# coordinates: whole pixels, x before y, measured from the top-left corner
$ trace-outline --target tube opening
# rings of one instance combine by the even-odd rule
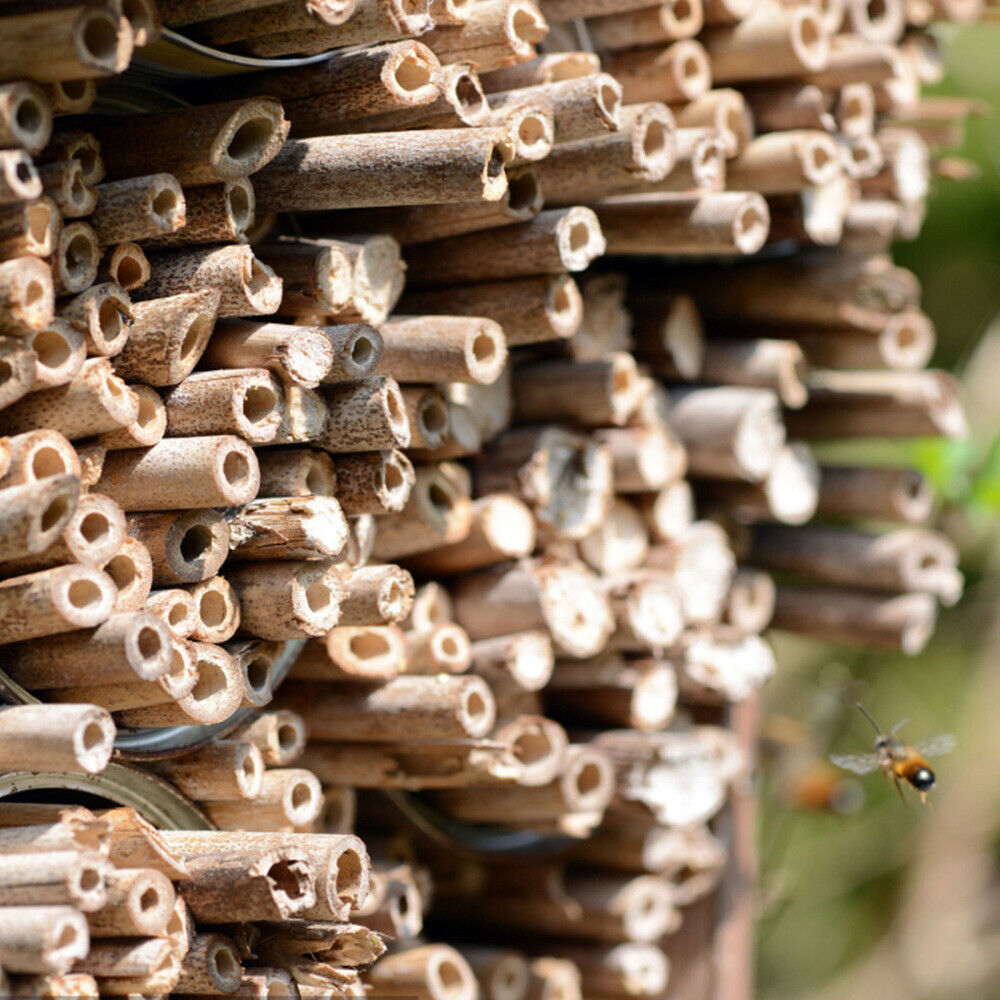
[[[223,475],[226,481],[232,486],[240,486],[246,483],[250,477],[250,465],[245,455],[237,451],[231,451],[226,454],[223,464]]]
[[[228,614],[228,603],[223,595],[215,590],[206,590],[199,599],[198,610],[199,616],[203,624],[210,629],[218,628],[226,621]]]
[[[227,155],[235,161],[246,163],[253,163],[260,155],[272,136],[273,128],[271,120],[266,117],[260,116],[250,119],[239,126],[228,142],[226,149]]]
[[[273,662],[265,656],[259,656],[251,660],[246,669],[247,682],[253,691],[263,693],[270,689]]]
[[[55,447],[41,447],[31,457],[31,469],[33,477],[37,480],[53,476],[66,474],[69,470],[64,457]]]
[[[252,423],[257,423],[266,419],[274,413],[278,401],[276,393],[269,386],[261,385],[259,386],[252,386],[245,390],[243,396],[242,411],[244,416]]]
[[[146,913],[152,911],[158,907],[160,903],[160,897],[155,887],[150,886],[143,891],[139,898],[138,904],[141,912]]]
[[[94,16],[89,17],[82,35],[83,48],[93,60],[101,62],[114,61],[117,52],[118,36],[115,24],[110,15],[103,12],[94,11]]]
[[[110,523],[106,515],[95,510],[85,515],[77,529],[80,535],[87,543],[92,545],[107,538],[111,528]]]
[[[413,54],[405,57],[399,62],[394,73],[394,79],[401,89],[408,92],[416,91],[432,83],[431,68],[424,60]]]
[[[236,183],[230,188],[226,195],[228,210],[233,222],[236,232],[243,232],[252,224],[254,214],[249,192],[243,184]]]
[[[332,593],[329,587],[321,581],[315,581],[306,587],[305,592],[305,596],[307,604],[311,611],[318,612],[329,607],[332,601]]]
[[[198,660],[198,679],[191,693],[191,698],[197,702],[203,702],[226,690],[227,680],[225,673],[219,665],[213,662],[205,660]]]
[[[348,646],[352,655],[359,659],[365,660],[378,658],[387,655],[391,652],[390,642],[378,632],[368,631],[352,635],[349,641]]]
[[[199,347],[203,343],[214,324],[214,320],[211,316],[202,315],[196,317],[187,328],[180,349],[180,359],[185,362],[189,362]]]
[[[101,603],[102,595],[101,588],[92,580],[83,579],[73,581],[67,591],[67,597],[70,604],[74,609],[81,610],[91,608]]]
[[[155,629],[145,627],[140,629],[136,638],[136,645],[140,655],[143,660],[148,661],[158,657],[162,651],[162,644],[160,636]]]
[[[525,172],[508,180],[508,206],[511,211],[518,213],[524,213],[532,211],[538,199],[539,191],[536,176],[530,172]]]
[[[375,353],[375,347],[370,338],[363,334],[359,334],[355,339],[351,346],[350,352],[351,360],[360,367],[366,368],[370,365]]]
[[[187,529],[181,538],[179,549],[182,559],[186,562],[191,563],[201,558],[211,549],[213,537],[211,530],[206,525],[197,524]]]

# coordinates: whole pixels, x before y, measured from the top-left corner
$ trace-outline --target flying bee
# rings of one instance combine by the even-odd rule
[[[858,774],[865,774],[880,770],[886,779],[892,779],[901,797],[903,796],[901,781],[906,781],[919,791],[922,800],[926,805],[926,793],[935,785],[935,775],[925,758],[946,754],[951,751],[955,744],[954,736],[946,734],[937,735],[915,746],[904,743],[897,738],[896,734],[906,720],[897,723],[886,735],[862,705],[858,704],[858,708],[872,724],[876,731],[873,753],[857,755],[832,755],[830,760],[838,766]]]

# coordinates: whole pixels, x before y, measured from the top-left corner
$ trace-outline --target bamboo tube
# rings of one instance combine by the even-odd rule
[[[242,242],[255,220],[255,194],[251,183],[247,178],[239,177],[222,183],[201,185],[185,188],[181,199],[184,207],[182,224],[143,239],[146,247],[164,247],[225,242]]]
[[[577,207],[540,212],[531,222],[451,238],[424,245],[419,256],[411,252],[407,257],[409,280],[416,284],[444,284],[502,279],[583,270],[597,257],[604,253],[605,243],[597,218],[589,208]]]
[[[241,707],[247,708],[252,707],[259,708],[269,703],[273,697],[275,681],[275,666],[283,648],[280,643],[256,640],[230,642],[226,650],[235,658],[240,675],[243,692]]]
[[[162,988],[169,983],[176,983],[179,969],[180,956],[167,938],[147,938],[136,941],[112,939],[92,942],[88,956],[76,966],[99,978],[101,989],[124,991],[129,988]]]
[[[185,199],[179,183],[169,173],[159,173],[141,177],[136,177],[102,184],[96,188],[97,202],[90,218],[102,245],[127,241],[136,241],[179,230],[185,224]]]
[[[96,85],[93,80],[68,80],[66,81],[54,81],[46,85],[45,90],[54,112],[71,113],[82,113],[90,109],[96,98]]]
[[[38,561],[31,556],[37,556],[56,542],[69,523],[79,502],[80,482],[75,476],[57,476],[0,490],[0,558],[5,564],[12,560],[28,564]],[[4,565],[0,570],[10,575],[19,572],[19,566]]]
[[[576,284],[568,274],[457,286],[439,289],[426,289],[408,292],[401,301],[401,309],[416,313],[452,312],[462,315],[485,316],[501,324],[509,347],[571,337],[581,326],[583,311],[582,300]]]
[[[19,976],[10,987],[5,977],[4,984],[5,988],[12,989],[19,995],[48,998],[48,1000],[56,1000],[60,997],[69,996],[84,998],[88,1000],[98,1000],[99,994],[98,984],[91,975],[75,973],[49,974],[31,976]]]
[[[331,459],[325,453],[308,449],[283,448],[256,452],[260,466],[261,482],[258,497],[276,497],[337,496],[342,508],[346,510],[345,497],[340,488],[336,470]],[[344,493],[349,492],[349,487],[345,487]]]
[[[819,492],[817,514],[827,517],[875,518],[912,524],[925,523],[930,516],[934,503],[933,490],[919,471],[906,468],[880,468],[822,465],[819,470]]]
[[[257,171],[275,156],[287,135],[288,124],[277,101],[267,98],[252,98],[242,100],[90,121],[89,127],[100,142],[108,177],[114,179],[149,175],[152,168],[172,175],[182,185],[213,184],[246,176]],[[130,141],[127,145],[116,140],[121,134],[129,134]]]
[[[286,766],[296,760],[302,753],[306,743],[306,734],[305,725],[301,718],[292,712],[284,710],[263,712],[247,726],[238,730],[235,735],[252,743],[260,750],[265,763],[272,766]]]
[[[374,546],[376,523],[374,516],[370,514],[363,514],[350,517],[348,523],[350,531],[347,554],[345,561],[349,566],[363,566],[369,561]]]
[[[157,771],[173,783],[185,794],[197,801],[256,798],[260,794],[264,772],[264,764],[259,750],[250,743],[233,740],[222,740],[182,758],[160,762],[155,765]]]
[[[106,282],[86,289],[61,308],[59,315],[83,332],[89,353],[111,357],[121,352],[129,336],[129,323],[132,317],[131,303],[128,295],[119,287]]]
[[[741,154],[726,165],[726,186],[735,190],[753,190],[766,194],[800,191],[813,186],[820,186],[833,180],[842,170],[837,144],[828,134],[819,131],[803,129],[766,134],[753,139]]]
[[[0,642],[9,643],[93,627],[107,619],[111,613],[115,597],[114,583],[108,575],[94,568],[79,566],[63,566],[23,576],[0,581]]]
[[[617,50],[693,37],[697,35],[703,25],[703,12],[700,0],[669,0],[658,5],[630,11],[617,12],[593,18],[588,21],[588,31],[595,45],[602,50]]]
[[[101,477],[95,486],[96,491],[108,495],[127,511],[186,509],[217,506],[239,506],[256,496],[259,482],[259,471],[253,451],[239,438],[227,436],[211,436],[163,440],[151,448],[110,452],[106,457]]]
[[[742,701],[749,697],[774,673],[776,665],[774,655],[769,646],[757,635],[742,636],[723,633],[714,635],[693,633],[684,642],[683,656],[678,666],[681,688],[687,698],[710,703],[723,699],[734,702]]]
[[[641,183],[633,182],[632,189],[638,193],[686,193],[690,196],[720,192],[725,188],[727,167],[723,140],[710,128],[687,128],[674,131],[674,144],[676,148],[676,164],[667,176],[654,182]],[[632,105],[631,108],[643,108],[647,105]]]
[[[159,6],[165,24],[171,27],[183,26],[244,10],[248,10],[268,5],[262,0],[162,0]]]
[[[654,103],[645,106],[620,131],[594,139],[558,147],[539,167],[539,180],[545,193],[546,205],[567,205],[585,201],[596,201],[609,194],[635,187],[640,183],[661,181],[671,172],[675,161],[675,146],[673,140],[674,120],[668,108]]]
[[[266,831],[281,831],[296,827],[309,827],[319,816],[323,807],[323,795],[318,780],[311,772],[299,769],[273,769],[265,772],[261,794],[252,801],[222,801],[205,803],[206,812],[215,824],[224,829],[240,829],[250,825]],[[310,901],[315,901],[314,891]]]
[[[663,992],[667,984],[670,966],[669,961],[660,948],[652,944],[624,943],[602,951],[576,945],[547,947],[559,956],[570,959],[579,969],[587,989],[599,995],[608,997],[655,996]]]
[[[128,683],[137,680],[156,680],[167,672],[170,663],[171,639],[165,625],[151,613],[137,612],[113,615],[95,629],[20,643],[9,650],[7,662],[11,675],[27,688],[37,690],[71,685]]]
[[[82,176],[82,169],[79,162],[74,159],[46,164],[38,168],[38,173],[44,192],[56,203],[64,218],[77,218],[90,215],[96,206],[97,198],[96,191],[83,183]]]
[[[460,952],[472,969],[487,1000],[526,1000],[530,979],[529,965],[523,955],[519,952],[486,945],[461,945]]]
[[[950,376],[939,371],[836,372],[814,373],[809,380],[810,404],[802,410],[789,414],[786,420],[790,434],[811,439],[828,437],[877,436],[914,436],[927,435],[961,437],[965,434],[966,421]]]
[[[656,731],[667,725],[673,715],[677,697],[677,679],[672,665],[653,659],[626,660],[618,654],[611,653],[590,661],[564,661],[557,666],[549,686],[552,694],[546,707],[560,717],[605,725],[629,727],[643,731]]]
[[[149,262],[141,247],[134,243],[122,243],[113,248],[106,263],[100,267],[99,274],[102,279],[106,279],[126,291],[133,290],[140,287],[148,281],[151,274]],[[94,242],[96,247],[96,236]]]
[[[322,395],[328,409],[328,417],[317,442],[323,449],[333,453],[376,450],[408,446],[410,437],[409,423],[398,385],[394,380],[384,375],[377,375],[358,383],[327,388]]]
[[[487,72],[482,79],[486,93],[516,89],[523,87],[555,82],[600,72],[600,59],[594,52],[554,52],[540,55],[528,61]]]
[[[724,613],[724,621],[740,635],[752,635],[761,633],[767,628],[773,615],[776,590],[775,584],[768,574],[745,568],[739,568],[733,578]]]
[[[652,537],[660,541],[676,540],[681,537],[694,520],[694,501],[690,485],[684,479],[666,485],[658,493],[637,495],[633,498],[645,518]]]
[[[377,933],[382,933],[403,940],[412,940],[420,935],[423,928],[423,902],[414,872],[409,864],[393,866],[387,870],[374,870],[373,874],[384,888],[382,900],[378,908],[364,914],[366,926]]]
[[[411,994],[422,1000],[445,1000],[446,996],[458,1000],[473,1000],[477,990],[475,977],[460,953],[448,945],[435,944],[411,948],[385,956],[368,971],[366,978],[374,991],[391,995]]]
[[[7,259],[23,256],[49,257],[55,249],[62,226],[57,206],[50,198],[44,197],[33,201],[15,203],[0,209],[0,258]]]
[[[52,851],[95,852],[108,855],[111,825],[82,807],[26,809],[24,803],[4,803],[0,816],[0,843],[4,855]]]
[[[54,133],[47,145],[39,155],[39,162],[49,163],[67,160],[76,160],[81,166],[83,183],[89,186],[97,185],[104,177],[105,171],[98,141],[91,133],[77,129],[60,129]]]
[[[518,391],[515,399],[514,420],[523,423],[562,421],[582,426],[623,425],[634,412],[640,400],[641,387],[633,358],[625,352],[616,352],[599,361],[587,362],[559,361],[544,361],[519,367],[517,371]]]
[[[254,177],[258,203],[263,210],[305,210],[441,203],[449,201],[498,201],[507,186],[502,159],[496,148],[496,131],[489,129],[441,129],[437,130],[326,137],[286,142],[281,153]]]
[[[282,283],[269,266],[256,258],[249,247],[237,245],[175,250],[155,257],[151,262],[153,272],[150,279],[141,289],[141,298],[148,299],[177,296],[181,293],[199,291],[206,286],[219,291],[218,316],[264,315],[275,312],[281,300]]]
[[[286,31],[279,30],[269,35],[260,31],[251,16],[236,15],[222,20],[219,24],[242,22],[239,28],[226,33],[247,35],[241,45],[242,49],[256,56],[267,57],[297,53],[314,56],[328,49],[367,44],[420,35],[427,31],[431,23],[425,2],[406,6],[396,0],[359,0],[343,23],[294,27]],[[276,12],[283,20],[287,16],[279,5]]]
[[[492,726],[494,718],[494,700],[483,679],[473,676],[457,677],[403,677],[390,680],[377,687],[356,684],[322,686],[305,682],[286,682],[279,694],[280,704],[301,714],[311,733],[319,740],[342,741],[394,742],[401,739],[441,739],[484,736]]]
[[[429,388],[417,385],[406,385],[401,391],[411,432],[410,449],[432,453],[450,439],[449,408],[441,391],[433,387]]]
[[[347,543],[348,527],[338,501],[331,497],[306,497],[302,498],[271,498],[251,501],[228,523],[231,535],[230,546],[237,560],[310,559],[318,558],[333,559],[339,557]]]
[[[734,25],[709,28],[699,36],[711,61],[712,78],[718,83],[797,76],[823,70],[829,58],[829,39],[818,16],[813,9],[804,5],[788,8],[766,5]]]
[[[291,383],[284,383],[284,405],[281,424],[274,439],[274,444],[287,444],[313,441],[321,435],[328,417],[328,407],[317,391],[302,388]]]
[[[886,43],[897,42],[901,37],[906,27],[906,15],[903,0],[893,0],[883,3],[874,3],[869,0],[846,0],[846,12],[852,30],[868,41]]]
[[[240,623],[241,611],[236,592],[226,578],[217,576],[189,587],[189,591],[195,603],[196,621],[192,634],[194,638],[206,643],[217,643],[226,641],[234,635]]]
[[[455,470],[448,462],[434,466],[421,466],[416,469],[414,486],[409,499],[402,511],[381,516],[372,555],[381,560],[394,560],[444,544],[459,540],[468,534],[472,515],[468,489],[452,479],[451,473]]]
[[[176,897],[173,885],[166,875],[153,869],[126,869],[118,868],[107,877],[107,902],[97,910],[88,914],[90,933],[95,937],[134,937],[157,936],[165,931],[175,904]]]
[[[178,992],[199,995],[225,995],[235,992],[244,974],[235,942],[222,934],[198,934],[191,943],[191,947],[181,960],[180,976],[176,986]]]
[[[167,418],[164,405],[157,391],[146,385],[139,385],[130,388],[138,400],[138,413],[136,419],[129,425],[118,430],[99,435],[98,444],[107,450],[131,448],[151,446],[163,438],[166,430]]]
[[[194,599],[187,591],[178,588],[151,592],[144,605],[144,609],[158,616],[167,627],[174,639],[184,639],[190,636],[196,625],[196,611]]]
[[[330,630],[323,643],[307,643],[292,669],[292,676],[306,680],[380,680],[395,677],[405,669],[405,645],[402,632],[395,626],[382,627],[366,626],[359,627],[341,626]]]
[[[271,243],[265,243],[258,250],[262,260],[274,269],[284,282],[281,311],[285,313],[312,312],[320,311],[324,314],[338,313],[350,308],[353,289],[353,277],[351,263],[346,246],[340,241],[286,239]]]
[[[47,328],[33,333],[24,338],[24,342],[35,354],[35,370],[34,389],[48,388],[69,383],[80,370],[86,357],[86,346],[82,333],[70,324],[58,318],[52,320]]]
[[[608,253],[632,255],[659,254],[750,254],[761,248],[767,236],[769,221],[768,204],[756,193],[721,192],[692,197],[685,195],[656,195],[613,198],[598,206],[597,215],[606,240]]]
[[[653,492],[681,478],[686,470],[686,454],[680,443],[665,424],[652,424],[617,428],[604,428],[595,432],[595,439],[610,452],[612,458],[614,487],[617,493],[631,494]]]
[[[158,586],[196,582],[214,577],[230,552],[230,525],[216,510],[189,510],[183,513],[159,512],[131,515],[128,520],[128,534],[146,546],[153,562],[153,583]]]
[[[472,670],[492,681],[502,678],[512,680],[519,688],[532,691],[542,689],[551,676],[554,660],[550,638],[546,633],[539,631],[527,631],[480,641],[472,643]]]
[[[518,0],[508,3],[497,0],[489,0],[472,9],[465,23],[457,25],[441,25],[424,36],[423,40],[435,53],[443,63],[462,61],[472,62],[481,73],[528,60],[535,55],[534,46],[543,39],[548,30],[548,25],[538,8],[527,0]]]
[[[113,373],[109,362],[102,358],[93,358],[84,363],[78,375],[65,385],[37,391],[0,412],[0,427],[6,433],[28,432],[38,427],[47,427],[58,431],[71,440],[82,438],[128,425],[137,417],[138,400]]]
[[[401,511],[409,499],[415,480],[414,469],[406,455],[397,450],[345,455],[337,464],[336,495],[345,513],[350,515],[366,513],[377,514]]]
[[[203,360],[207,365],[221,369],[267,369],[285,380],[309,388],[318,386],[332,366],[334,357],[334,341],[323,330],[305,327],[234,320],[219,324],[208,342]]]
[[[400,622],[409,615],[413,603],[414,585],[409,573],[397,566],[390,564],[352,569],[341,574],[344,595],[341,605],[340,626],[356,626]]]
[[[72,445],[58,432],[42,428],[0,439],[0,470],[4,470],[0,482],[0,487],[6,488],[54,476],[71,475],[81,477],[80,462]]]
[[[530,554],[535,545],[535,526],[529,508],[515,497],[507,494],[496,494],[480,498],[472,503],[469,531],[465,538],[424,552],[409,556],[406,561],[408,568],[419,574],[434,576],[453,574],[481,568]]]
[[[639,511],[626,501],[616,497],[605,517],[596,528],[579,542],[578,549],[581,556],[592,568],[603,574],[614,574],[637,568],[644,560],[649,550],[649,541],[644,521]]]
[[[254,635],[273,640],[323,635],[336,625],[339,617],[341,589],[338,575],[332,564],[325,562],[261,562],[244,566],[229,572],[228,577],[239,596],[242,628]]]
[[[29,760],[32,770],[94,774],[102,771],[110,759],[115,735],[115,728],[110,716],[104,709],[91,705],[21,705],[4,709],[0,714],[0,743],[3,747],[3,767],[12,770],[22,769]],[[96,901],[86,894],[77,898],[48,898],[41,885],[34,883],[30,895],[15,900],[0,888],[0,897],[5,905],[16,902],[47,903],[73,903],[85,909],[94,907]],[[80,869],[79,887],[85,887],[84,869]]]
[[[230,370],[198,372],[189,376],[165,395],[164,402],[168,429],[172,437],[233,433],[252,443],[261,444],[273,440],[281,421],[282,393],[280,383],[266,369],[230,369]]]
[[[933,631],[936,618],[935,598],[928,594],[879,595],[833,587],[803,587],[784,585],[778,587],[772,628],[804,635],[830,642],[857,644],[916,655],[923,649]]]
[[[132,306],[134,318],[128,342],[115,361],[116,370],[122,377],[138,379],[155,386],[177,385],[194,369],[206,346],[213,328],[220,298],[219,289],[211,287],[136,303]]]
[[[152,587],[153,577],[152,561],[148,551],[139,541],[127,536],[120,545],[119,550],[103,567],[106,574],[111,577],[117,589],[117,596],[114,609],[116,613],[135,611],[142,607]]]
[[[760,484],[724,480],[698,481],[698,494],[700,502],[716,505],[727,510],[742,520],[752,521],[773,519],[788,524],[803,524],[815,515],[818,498],[818,471],[815,460],[806,446],[797,443],[783,445],[777,452],[774,462],[766,478]]]
[[[52,321],[54,314],[54,295],[51,274],[45,263],[31,257],[22,257],[0,263],[0,333],[20,336],[45,327]]]
[[[753,136],[755,124],[759,127],[755,111],[748,107],[746,93],[728,88],[716,88],[675,110],[677,125],[682,128],[708,127],[713,129],[722,141],[727,159],[737,155],[747,146]]]
[[[580,971],[572,961],[550,957],[543,957],[533,960],[530,967],[529,997],[545,1000],[552,1000],[559,997],[565,997],[574,1000],[582,996],[582,988]]]
[[[442,585],[436,582],[429,582],[422,585],[415,593],[413,606],[407,625],[414,631],[427,631],[439,624],[454,620],[453,607],[449,593]]]
[[[429,631],[415,632],[406,635],[406,674],[411,675],[436,675],[444,673],[459,674],[467,671],[471,663],[471,651],[469,638],[462,628],[452,623],[444,623]]]
[[[0,145],[13,148],[21,148],[32,154],[38,153],[48,142],[52,129],[52,109],[43,89],[30,81],[17,81],[0,86]]]
[[[115,717],[119,725],[134,728],[217,723],[228,719],[240,704],[243,696],[243,687],[239,670],[232,656],[220,647],[209,643],[189,643],[188,647],[195,658],[196,681],[190,692],[169,703],[165,702],[117,711]]]
[[[78,220],[63,226],[59,235],[53,258],[53,281],[56,292],[60,294],[71,294],[83,292],[93,284],[97,277],[101,252],[95,231],[87,222]]]
[[[4,969],[14,973],[66,973],[73,964],[87,956],[89,941],[86,918],[73,907],[31,905],[0,908],[0,956]]]
[[[834,111],[834,93],[811,83],[792,82],[782,83],[767,82],[748,88],[744,94],[754,117],[755,124],[760,132],[780,132],[796,129],[824,130],[831,133],[838,130],[838,123]]]
[[[662,47],[653,46],[608,53],[604,61],[606,70],[618,80],[622,88],[622,100],[627,104],[651,101],[680,104],[696,99],[709,91],[713,83],[712,68],[701,41],[686,39]]]

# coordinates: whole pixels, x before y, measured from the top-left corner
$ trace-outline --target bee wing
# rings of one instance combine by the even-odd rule
[[[830,760],[837,766],[858,774],[866,774],[877,770],[880,764],[880,758],[875,754],[861,754],[857,755],[831,755]]]
[[[938,734],[921,742],[916,748],[918,753],[925,757],[932,757],[945,755],[953,749],[956,743],[955,735],[949,734]]]

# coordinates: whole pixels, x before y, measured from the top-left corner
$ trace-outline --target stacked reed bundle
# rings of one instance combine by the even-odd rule
[[[325,61],[183,88],[189,107],[117,117],[57,119],[53,138],[33,139],[42,168],[37,190],[21,185],[24,139],[13,136],[0,273],[3,356],[15,376],[0,387],[5,533],[1,656],[9,677],[46,704],[5,709],[10,769],[100,771],[115,731],[226,722],[238,708],[267,710],[198,750],[143,765],[196,803],[221,834],[164,842],[195,854],[231,854],[242,878],[256,851],[334,843],[357,828],[373,849],[373,890],[356,915],[394,944],[365,977],[369,990],[468,1000],[476,990],[510,1000],[545,991],[601,997],[662,995],[670,957],[703,954],[713,935],[747,985],[745,937],[717,926],[745,892],[748,841],[743,781],[753,742],[733,724],[775,664],[760,634],[769,622],[810,634],[915,649],[928,632],[927,593],[952,601],[961,587],[947,542],[927,532],[878,535],[806,524],[813,516],[918,521],[928,512],[922,482],[907,472],[818,467],[803,441],[847,434],[955,433],[962,421],[949,383],[923,367],[932,337],[912,277],[886,261],[888,239],[915,231],[930,169],[925,149],[973,107],[919,103],[917,83],[937,71],[929,36],[901,4],[674,3],[499,0],[431,5],[162,0],[163,23],[256,57],[337,50]],[[239,958],[253,954],[293,976],[246,986],[257,994],[360,990],[357,972],[381,949],[336,911],[249,917],[232,900],[232,930]],[[516,873],[477,861],[452,878],[438,852],[380,807],[379,791],[416,791],[442,827],[562,838],[560,859]],[[577,19],[601,52],[535,53],[548,25]],[[771,243],[796,257],[723,267],[703,259],[753,256]],[[463,949],[418,943],[425,910],[430,924]],[[41,718],[55,750],[47,758],[27,736]],[[280,688],[286,642],[305,643]],[[770,570],[821,585],[772,584]],[[580,275],[606,252],[617,268]]]

